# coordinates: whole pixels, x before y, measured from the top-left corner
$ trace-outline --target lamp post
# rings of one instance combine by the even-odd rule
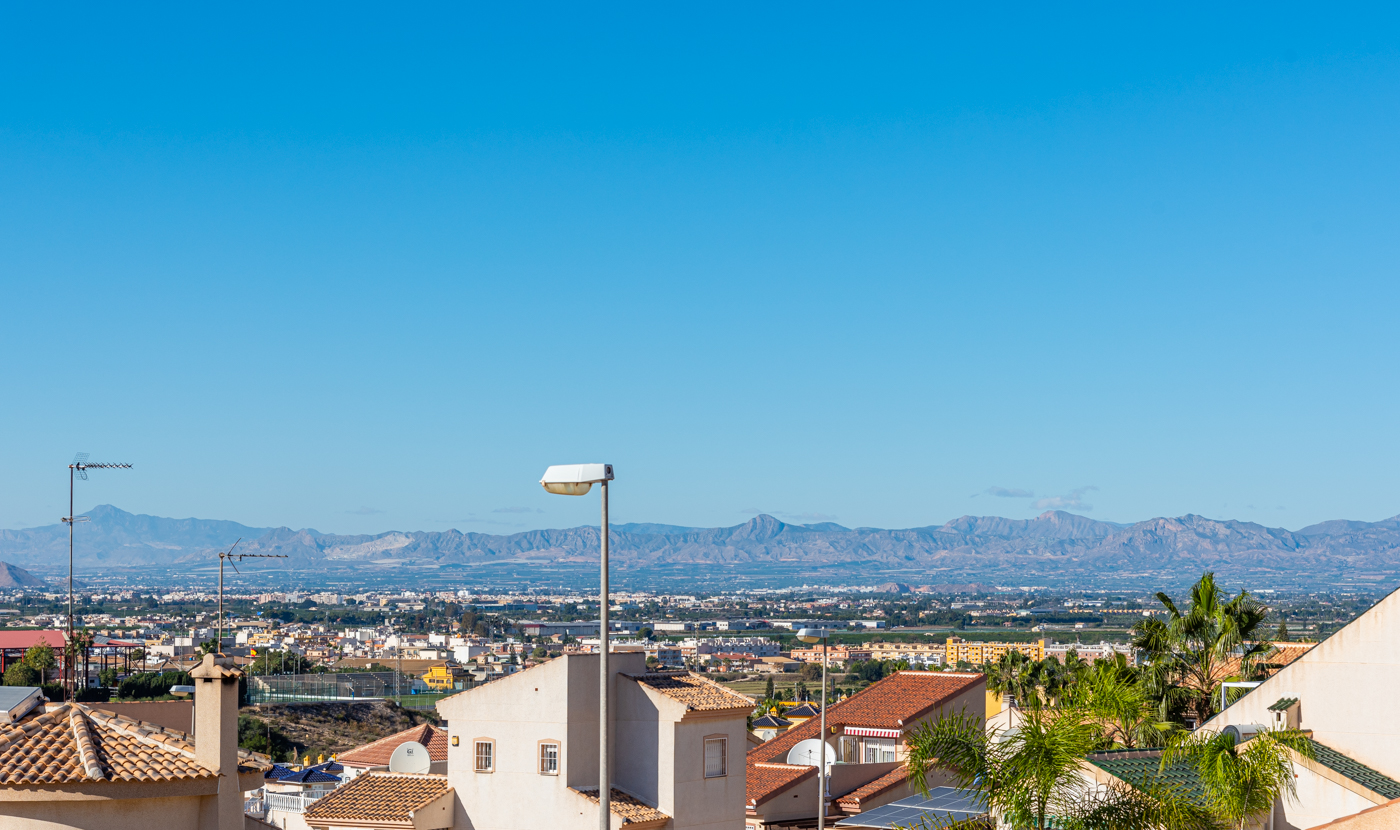
[[[829,636],[828,630],[803,628],[799,630],[796,636],[802,642],[810,644],[822,642],[822,681],[820,719],[819,778],[819,799],[817,826],[818,830],[825,830],[826,800],[828,795],[826,763],[827,759],[826,751],[827,663]]]
[[[599,776],[599,830],[610,830],[609,719],[609,600],[608,563],[609,541],[608,518],[608,484],[614,477],[612,465],[607,464],[550,465],[540,482],[546,491],[554,494],[580,496],[587,494],[595,482],[601,485],[601,572],[600,597]]]

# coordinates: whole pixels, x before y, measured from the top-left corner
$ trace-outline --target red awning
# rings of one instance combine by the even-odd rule
[[[856,727],[846,726],[843,733],[850,736],[867,737],[890,738],[899,738],[902,734],[901,730]]]

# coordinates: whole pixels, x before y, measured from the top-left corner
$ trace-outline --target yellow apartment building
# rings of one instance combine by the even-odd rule
[[[946,642],[945,658],[948,663],[955,664],[961,660],[975,666],[998,661],[1002,656],[1011,651],[1020,651],[1032,660],[1043,660],[1045,656],[1045,646],[1046,640],[1042,639],[1027,643],[969,642],[959,637],[949,637]]]

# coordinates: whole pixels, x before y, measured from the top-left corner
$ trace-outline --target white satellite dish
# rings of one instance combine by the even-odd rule
[[[837,760],[835,751],[831,745],[815,738],[801,740],[790,750],[787,756],[786,763],[790,765],[809,766],[818,766],[824,747],[825,753],[825,762],[828,767]]]
[[[389,772],[412,773],[426,773],[430,771],[431,761],[427,748],[418,742],[408,741],[398,746],[392,754],[389,763]]]

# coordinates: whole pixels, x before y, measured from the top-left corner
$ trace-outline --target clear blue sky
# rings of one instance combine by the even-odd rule
[[[615,520],[735,525],[761,509],[788,520],[894,527],[936,524],[966,513],[1029,517],[1054,504],[1115,522],[1191,512],[1296,528],[1326,518],[1376,519],[1400,513],[1400,106],[1400,33],[1394,8],[1271,4],[1185,7],[1004,5],[972,17],[956,6],[700,5],[332,5],[8,7],[0,37],[0,528],[52,523],[66,511],[66,465],[76,450],[137,465],[80,483],[79,510],[107,501],[135,511],[347,532],[456,528],[495,532],[595,521],[597,500],[547,496],[535,482],[548,463],[613,462]]]

